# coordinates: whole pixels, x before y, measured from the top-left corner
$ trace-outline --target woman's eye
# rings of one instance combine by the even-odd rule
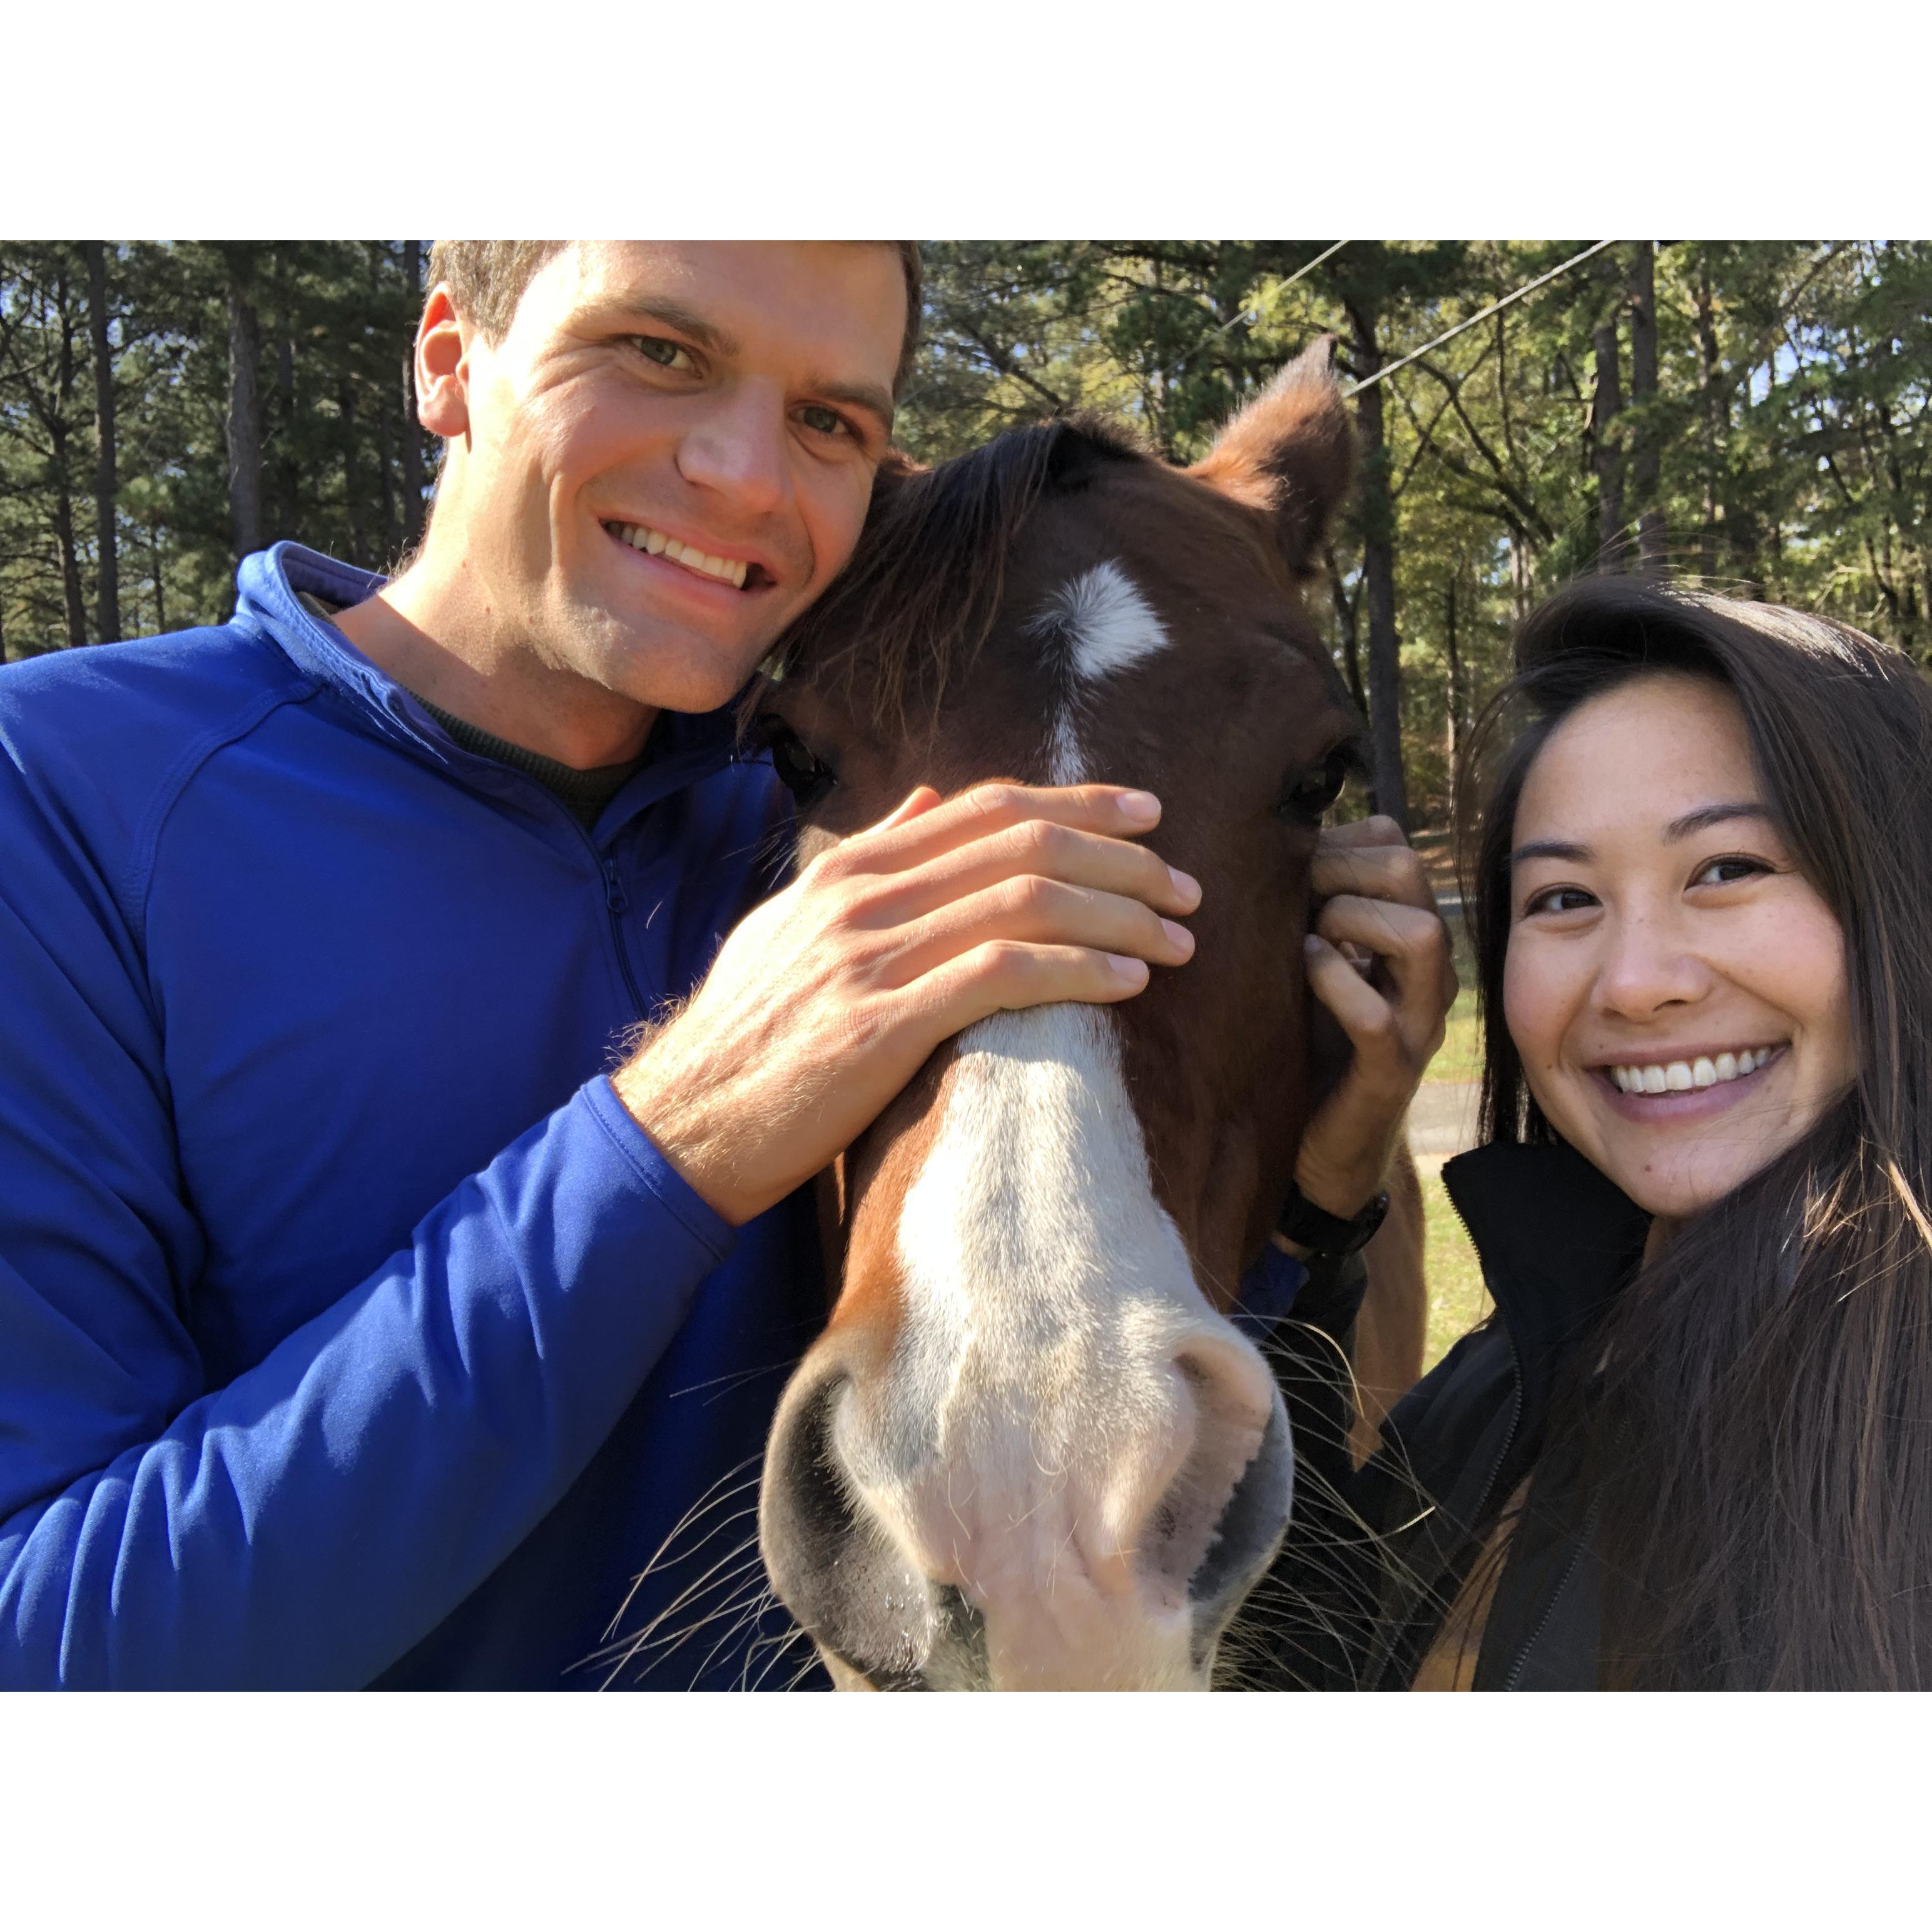
[[[850,434],[850,428],[846,420],[835,410],[825,406],[806,405],[799,412],[799,420],[815,433],[829,435]]]
[[[1553,886],[1532,895],[1525,904],[1522,916],[1526,917],[1540,914],[1560,914],[1585,909],[1596,903],[1593,896],[1581,888],[1568,886]]]
[[[1703,866],[1693,879],[1693,884],[1726,884],[1768,872],[1771,868],[1762,860],[1742,856],[1731,856],[1712,860]]]
[[[694,369],[695,365],[689,351],[678,344],[668,339],[644,336],[632,338],[638,349],[647,359],[664,368],[685,370]]]
[[[1340,796],[1357,762],[1349,747],[1340,746],[1330,752],[1322,762],[1293,773],[1275,808],[1278,817],[1317,824]]]
[[[756,732],[758,742],[770,752],[773,771],[792,796],[799,810],[808,810],[824,796],[837,782],[832,767],[813,754],[790,728],[769,712],[757,720]]]

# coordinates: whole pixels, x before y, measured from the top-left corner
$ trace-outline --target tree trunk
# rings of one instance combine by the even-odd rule
[[[1658,395],[1658,345],[1654,292],[1654,242],[1637,242],[1628,290],[1631,324],[1631,400],[1640,416],[1632,452],[1630,476],[1638,511],[1638,555],[1640,570],[1660,573],[1666,565],[1667,535],[1660,500],[1660,432],[1655,414]]]
[[[304,527],[301,512],[297,450],[298,401],[296,387],[296,344],[286,333],[278,335],[275,346],[275,418],[273,464],[276,525],[283,532],[299,539]]]
[[[1624,497],[1625,457],[1618,418],[1623,408],[1618,323],[1620,302],[1612,296],[1596,324],[1593,336],[1595,384],[1590,418],[1592,461],[1597,479],[1599,533],[1598,572],[1604,574],[1620,572],[1626,568],[1627,529]]]
[[[366,502],[362,481],[360,456],[361,431],[352,374],[344,371],[338,389],[338,410],[343,439],[343,467],[345,507],[349,525],[350,560],[359,568],[370,568],[371,562]]]
[[[412,326],[403,357],[401,464],[404,548],[406,554],[415,548],[422,534],[424,472],[422,440],[414,380],[414,322],[419,316],[422,299],[421,242],[406,241],[404,244],[404,274],[411,302]]]
[[[47,422],[55,491],[53,521],[69,647],[84,646],[88,642],[85,601],[74,524],[68,412],[76,378],[73,313],[64,276],[58,290],[61,325],[56,361],[56,403]]]
[[[165,611],[162,556],[158,539],[158,523],[151,517],[148,525],[151,566],[154,595],[157,632],[165,633],[166,628]]]
[[[231,277],[228,290],[229,359],[227,436],[232,524],[237,560],[262,548],[265,542],[262,494],[262,422],[258,382],[259,329],[256,310],[239,278]]]
[[[104,244],[96,240],[82,244],[88,271],[96,406],[97,628],[100,641],[118,640],[122,631],[118,602],[117,522],[118,488],[113,368],[111,357]]]
[[[1361,594],[1367,609],[1367,683],[1372,786],[1376,808],[1407,830],[1408,817],[1401,738],[1400,676],[1394,587],[1395,548],[1394,508],[1390,488],[1390,453],[1384,438],[1382,391],[1378,385],[1360,390],[1356,398],[1361,460],[1358,500],[1364,539],[1364,579]],[[1359,380],[1372,376],[1383,364],[1372,312],[1352,302],[1348,307]]]
[[[89,641],[86,624],[86,602],[75,532],[72,493],[68,475],[68,454],[64,430],[57,433],[53,444],[56,490],[52,521],[62,590],[68,645],[70,647],[85,646]]]
[[[1700,570],[1706,581],[1717,578],[1725,510],[1720,472],[1728,436],[1728,412],[1722,392],[1720,360],[1715,326],[1715,301],[1707,256],[1701,264],[1695,301],[1695,329],[1700,355],[1704,471],[1700,539]]]
[[[1460,799],[1458,760],[1461,747],[1460,719],[1463,698],[1457,627],[1458,578],[1452,574],[1448,584],[1444,615],[1444,634],[1448,684],[1445,707],[1444,753],[1449,790],[1450,821],[1452,826],[1457,822]]]
[[[1342,641],[1345,671],[1349,691],[1360,712],[1366,722],[1368,706],[1362,676],[1358,638],[1359,597],[1352,599],[1347,594],[1340,566],[1331,544],[1324,549],[1324,565],[1339,632]]]

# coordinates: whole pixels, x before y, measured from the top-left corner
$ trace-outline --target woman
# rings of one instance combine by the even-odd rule
[[[1486,1041],[1480,1148],[1448,1164],[1444,1178],[1480,1251],[1497,1310],[1397,1407],[1366,1469],[1335,1479],[1351,1513],[1376,1533],[1372,1577],[1288,1551],[1288,1571],[1334,1620],[1354,1599],[1355,1640],[1298,1672],[1380,1688],[1925,1688],[1932,1672],[1932,692],[1903,654],[1826,620],[1617,578],[1576,584],[1532,614],[1518,640],[1518,677],[1485,724],[1502,757],[1466,872]]]

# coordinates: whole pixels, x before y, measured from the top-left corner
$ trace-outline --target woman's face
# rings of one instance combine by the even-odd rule
[[[1720,685],[1680,674],[1644,675],[1581,706],[1553,732],[1528,772],[1514,825],[1505,1018],[1536,1102],[1555,1130],[1648,1212],[1675,1220],[1709,1205],[1798,1139],[1855,1076],[1844,936],[1838,920],[1794,864],[1769,817],[1736,698]]]

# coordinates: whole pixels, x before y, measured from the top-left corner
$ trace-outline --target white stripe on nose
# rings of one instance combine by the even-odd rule
[[[928,1578],[957,1587],[984,1616],[995,1682],[1195,1682],[1188,1582],[1207,1555],[1238,1482],[1259,1450],[1280,1400],[1258,1354],[1208,1305],[1174,1224],[1154,1197],[1141,1131],[1125,1086],[1114,1021],[1092,1006],[1068,1005],[992,1017],[963,1034],[940,1102],[944,1115],[921,1173],[904,1200],[898,1234],[904,1317],[886,1372],[852,1389],[835,1430],[840,1462],[870,1508]]]

